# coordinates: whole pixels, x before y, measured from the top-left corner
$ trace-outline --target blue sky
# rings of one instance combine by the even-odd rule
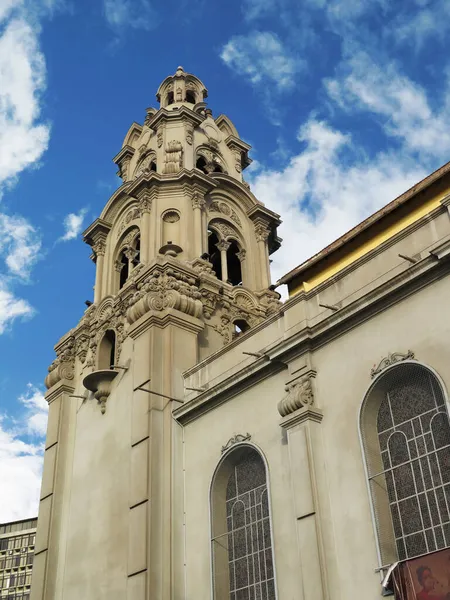
[[[111,158],[118,152],[131,121],[143,122],[146,106],[156,106],[155,93],[160,82],[180,64],[203,80],[209,91],[209,104],[216,116],[223,112],[233,120],[242,138],[251,144],[254,162],[245,175],[256,195],[285,220],[279,231],[285,242],[272,263],[275,280],[444,163],[450,158],[450,72],[446,44],[450,26],[450,4],[445,0],[231,0],[227,1],[179,0],[0,0],[0,522],[36,514],[46,419],[43,382],[57,340],[80,320],[86,299],[92,299],[94,268],[79,233],[96,218],[119,182]]]

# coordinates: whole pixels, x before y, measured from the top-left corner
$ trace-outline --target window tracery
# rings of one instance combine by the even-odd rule
[[[362,434],[382,562],[388,564],[393,561],[411,558],[450,546],[450,424],[444,394],[438,379],[431,371],[419,364],[406,363],[392,367],[382,374],[369,391],[364,403],[362,413]]]
[[[265,465],[260,454],[252,446],[240,445],[225,456],[214,477],[212,489],[212,525],[213,537],[212,541],[213,561],[214,595],[215,600],[276,600],[270,513]]]

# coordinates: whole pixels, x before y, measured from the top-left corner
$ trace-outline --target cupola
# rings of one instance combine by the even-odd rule
[[[199,103],[203,102],[208,93],[205,86],[200,79],[193,75],[185,72],[182,66],[179,66],[174,75],[169,76],[163,81],[158,90],[156,96],[161,108],[175,108],[180,105],[188,105],[192,108]]]

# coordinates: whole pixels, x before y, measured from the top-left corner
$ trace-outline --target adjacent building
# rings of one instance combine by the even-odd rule
[[[35,540],[37,523],[37,519],[23,520],[0,524],[0,600],[29,600],[33,562],[35,547]]]
[[[46,379],[49,415],[31,600],[345,600],[352,597],[373,600],[394,592],[398,600],[446,596],[450,589],[450,428],[447,408],[450,382],[450,163],[444,166],[272,285],[268,258],[282,243],[276,232],[281,219],[255,197],[243,176],[250,150],[227,115],[214,116],[205,101],[208,92],[202,81],[180,68],[157,89],[158,109],[148,108],[143,125],[133,122],[115,159],[122,183],[84,235],[96,266],[94,301],[77,324],[55,346],[57,356]],[[283,283],[289,287],[289,299],[283,304],[275,288]]]

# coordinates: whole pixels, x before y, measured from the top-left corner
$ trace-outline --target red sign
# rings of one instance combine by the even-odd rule
[[[392,582],[396,600],[450,600],[450,549],[447,549],[417,558],[405,561],[399,564],[394,570],[392,574]]]

